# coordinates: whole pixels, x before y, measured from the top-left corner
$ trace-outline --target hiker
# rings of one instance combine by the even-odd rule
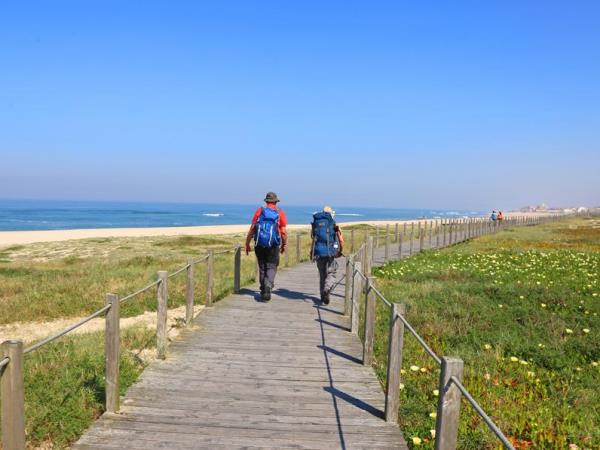
[[[262,300],[266,301],[270,300],[279,261],[279,254],[284,252],[287,247],[287,234],[286,230],[287,222],[285,212],[277,207],[279,200],[277,196],[274,192],[268,192],[264,200],[265,206],[258,208],[255,213],[246,239],[245,248],[246,256],[250,251],[250,241],[254,238],[255,246],[255,253],[258,261],[259,269],[259,273],[260,291]]]
[[[504,219],[503,212],[501,211],[499,211],[497,215],[497,219],[498,221],[502,221]]]
[[[342,255],[343,247],[343,237],[340,229],[334,221],[335,213],[330,206],[325,206],[322,212],[318,212],[313,215],[312,230],[311,234],[312,238],[311,249],[310,254],[311,260],[316,261],[319,273],[320,281],[320,294],[321,302],[326,305],[329,304],[329,300],[330,294],[335,285],[337,266],[336,258]]]
[[[491,214],[490,219],[492,221],[496,221],[497,219],[497,214],[495,210],[493,210]]]

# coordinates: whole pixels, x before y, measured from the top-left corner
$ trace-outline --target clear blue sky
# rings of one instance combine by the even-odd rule
[[[466,2],[342,1],[161,1],[55,1],[0,2],[0,198],[256,202],[269,190],[276,190],[286,203],[408,207],[507,208],[545,201],[556,205],[600,203],[600,1],[470,1]]]

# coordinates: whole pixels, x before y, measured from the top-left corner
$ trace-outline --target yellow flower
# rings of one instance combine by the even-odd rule
[[[399,389],[402,390],[405,388],[405,385],[402,383],[399,384]]]
[[[421,441],[422,442],[420,438],[415,436],[416,437],[412,437],[412,441],[415,446],[417,446],[421,445]]]
[[[499,309],[500,308],[503,308],[503,305],[502,304],[498,304]]]
[[[579,371],[577,372],[582,371],[582,368],[580,367],[576,367],[576,371]]]
[[[420,371],[424,373],[427,372],[427,368],[423,367],[422,368],[421,366]]]
[[[436,430],[434,429],[430,429],[430,433],[433,439],[434,437],[435,439],[436,434]]]
[[[410,370],[415,372],[419,371],[419,367],[415,365],[412,365],[410,368]]]
[[[524,299],[524,296],[522,295],[519,296],[520,299]]]
[[[400,372],[401,374],[405,374],[406,372],[406,370],[405,369],[401,369]]]
[[[524,365],[528,365],[528,362],[524,360],[520,360],[520,364]]]
[[[433,391],[433,395],[435,396],[439,396],[439,391],[438,389],[434,389]]]
[[[485,344],[484,347],[485,350],[489,350],[493,348],[492,347],[490,344]]]
[[[541,303],[541,307],[544,308],[548,307],[547,306],[545,303]]]
[[[598,362],[594,361],[591,363],[593,367],[597,367],[599,364]]]
[[[533,377],[535,376],[535,372],[531,371],[528,371],[527,374],[528,377]]]
[[[520,360],[516,357],[512,356],[510,357],[510,361],[514,362],[518,362]]]
[[[583,332],[587,334],[588,333],[590,332],[590,329],[585,328],[584,327]]]
[[[430,417],[435,419],[437,417],[437,413],[435,412],[431,412],[429,415]]]

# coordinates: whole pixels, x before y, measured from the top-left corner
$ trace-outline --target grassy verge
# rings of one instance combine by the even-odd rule
[[[460,356],[465,362],[465,385],[518,448],[600,448],[600,317],[600,221],[589,219],[573,219],[553,224],[508,230],[438,251],[425,252],[409,259],[389,264],[375,271],[377,282],[387,299],[407,304],[407,318],[439,355]],[[434,448],[431,430],[435,427],[436,393],[439,370],[410,335],[405,340],[399,422],[411,446],[413,436],[422,440],[418,448]],[[461,449],[484,449],[499,448],[498,442],[470,406],[463,402],[459,436]],[[388,311],[379,303],[375,348],[375,366],[381,381],[386,379]]]

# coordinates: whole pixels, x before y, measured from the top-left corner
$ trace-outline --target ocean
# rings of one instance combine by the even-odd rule
[[[0,231],[85,229],[102,228],[164,227],[239,224],[245,224],[249,222],[258,205],[170,203],[115,202],[60,201],[15,200],[0,200]],[[453,218],[483,215],[482,211],[427,209],[404,209],[356,207],[335,207],[337,222],[372,220],[400,220],[424,218]],[[281,204],[291,224],[310,223],[313,213],[323,206],[298,206]]]

